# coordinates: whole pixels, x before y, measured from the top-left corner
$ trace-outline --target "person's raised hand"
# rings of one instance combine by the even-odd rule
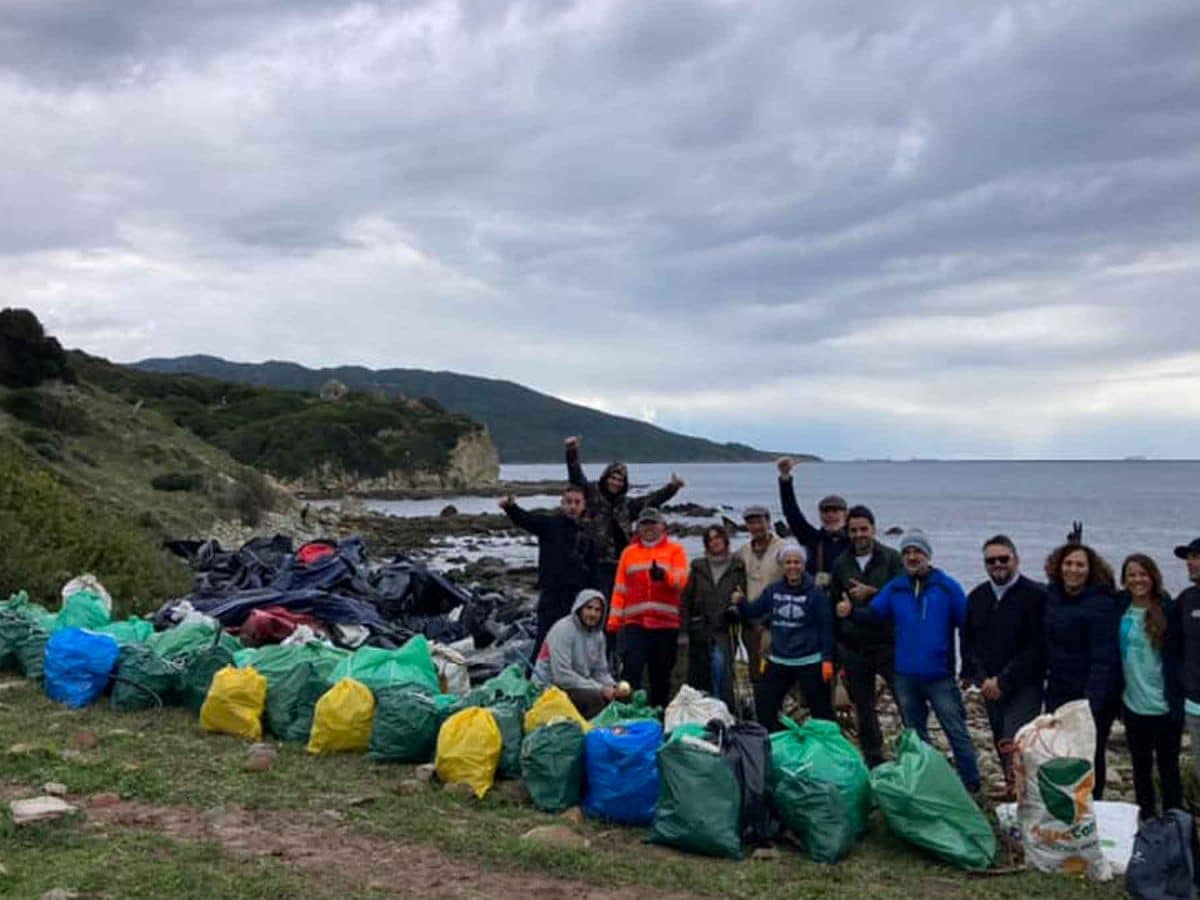
[[[847,592],[852,600],[859,602],[865,601],[876,594],[879,590],[864,583],[857,579],[851,579],[848,587]]]
[[[653,561],[649,571],[649,576],[653,581],[660,582],[664,581],[666,576],[665,570],[660,566],[659,566],[657,561]]]
[[[779,477],[786,480],[791,478],[794,462],[791,457],[781,457],[777,462],[777,468],[779,473]]]
[[[578,435],[565,437],[564,444],[567,449],[576,449],[580,446],[581,440]]]
[[[737,586],[731,594],[731,601],[734,605],[744,603],[746,596],[741,588]]]
[[[669,485],[677,489],[683,488],[686,484],[684,480],[676,473],[672,471],[669,481]]]
[[[846,618],[852,613],[852,604],[848,599],[844,599],[837,604],[836,613],[839,618]]]
[[[510,493],[500,498],[499,503],[500,509],[507,509],[515,505],[517,501],[513,494]]]

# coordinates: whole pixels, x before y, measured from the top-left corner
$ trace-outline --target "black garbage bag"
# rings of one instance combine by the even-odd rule
[[[530,669],[529,659],[532,653],[534,642],[532,638],[522,638],[503,645],[475,651],[467,656],[468,673],[472,685],[480,684],[497,676],[510,665],[515,664],[519,665],[526,671]]]
[[[1133,900],[1191,900],[1195,895],[1194,885],[1193,828],[1192,817],[1182,810],[1173,809],[1160,816],[1143,822],[1136,835],[1132,855],[1126,871],[1126,888]]]
[[[738,722],[730,726],[716,719],[705,726],[711,738],[721,749],[739,784],[741,792],[742,843],[753,846],[769,843],[778,833],[779,825],[768,800],[767,781],[771,766],[771,746],[769,733],[763,725],[751,722]]]

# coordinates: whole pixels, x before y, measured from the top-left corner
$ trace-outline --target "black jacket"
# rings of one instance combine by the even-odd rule
[[[1178,624],[1179,641],[1181,689],[1186,699],[1200,704],[1200,587],[1192,586],[1182,592],[1175,602],[1175,618]]]
[[[596,548],[598,562],[615,567],[622,552],[631,539],[637,517],[644,507],[660,507],[672,498],[679,490],[677,486],[669,484],[642,497],[628,497],[628,472],[623,463],[612,463],[605,468],[597,482],[589,482],[583,471],[577,448],[567,447],[566,452],[566,464],[570,483],[584,489],[586,500],[585,522]],[[608,475],[616,468],[626,474],[626,487],[617,494],[610,494],[605,487]]]
[[[1181,615],[1177,602],[1164,592],[1162,601],[1167,621],[1167,630],[1161,651],[1165,698],[1169,708],[1169,714],[1174,718],[1181,719],[1184,713],[1184,691],[1181,673],[1181,651],[1183,643]],[[1126,591],[1122,591],[1115,597],[1118,634],[1121,619],[1132,603],[1132,596]],[[1119,670],[1121,690],[1124,690],[1123,663]],[[1120,648],[1118,635],[1118,653]]]
[[[534,513],[523,509],[515,503],[504,508],[505,513],[516,526],[532,533],[538,537],[538,585],[542,590],[559,591],[577,591],[592,585],[596,563],[596,548],[586,527],[581,520],[574,520],[561,511],[550,513]]]
[[[1046,708],[1051,711],[1066,702],[1087,698],[1095,714],[1119,699],[1121,665],[1118,640],[1118,617],[1113,592],[1106,588],[1088,587],[1080,597],[1067,597],[1058,584],[1050,584],[1047,595],[1044,628],[1044,642],[1046,666]]]
[[[736,587],[746,592],[746,572],[744,563],[737,556],[732,556],[729,564],[718,581],[714,582],[707,558],[702,556],[691,561],[688,580],[681,597],[680,610],[681,621],[691,640],[708,639],[726,635],[729,627],[724,614],[731,605],[731,596]]]
[[[796,500],[793,479],[779,478],[780,500],[785,519],[793,535],[806,551],[806,569],[810,574],[831,573],[836,560],[851,545],[845,528],[832,533],[819,526],[813,526],[803,514]]]
[[[1044,676],[1044,624],[1047,595],[1043,586],[1021,575],[998,602],[990,580],[974,587],[968,596],[967,625],[963,632],[962,663],[962,677],[979,684],[986,678],[997,677],[1002,694],[1007,697],[1030,684],[1041,686]]]
[[[876,541],[872,553],[865,570],[860,570],[852,546],[837,558],[832,568],[829,592],[831,603],[835,606],[843,597],[853,579],[879,589],[904,572],[900,555],[896,550]],[[873,657],[881,655],[890,662],[894,651],[894,628],[891,620],[873,618],[868,621],[855,622],[852,616],[836,621],[839,650],[843,656],[859,654]],[[870,599],[859,603],[851,601],[856,606],[869,606]]]

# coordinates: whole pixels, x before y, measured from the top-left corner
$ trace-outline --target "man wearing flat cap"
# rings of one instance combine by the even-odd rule
[[[752,505],[745,508],[742,517],[751,538],[736,552],[746,569],[746,596],[752,599],[759,597],[767,586],[783,579],[783,569],[777,555],[785,542],[773,531],[770,511],[766,506]],[[748,620],[743,628],[742,640],[747,652],[751,677],[756,683],[764,672],[763,653],[767,633],[759,620]]]
[[[1191,740],[1191,752],[1193,771],[1200,778],[1200,536],[1188,544],[1175,547],[1174,555],[1185,562],[1190,586],[1180,594],[1176,601],[1176,611],[1180,618],[1182,629],[1182,664],[1181,669],[1185,700],[1186,723]]]
[[[801,510],[796,499],[792,474],[795,462],[789,457],[784,457],[777,461],[780,499],[785,519],[793,535],[806,551],[809,570],[821,587],[828,588],[834,563],[850,544],[847,528],[847,502],[839,495],[829,495],[819,500],[818,507],[821,524],[819,528],[810,523]]]

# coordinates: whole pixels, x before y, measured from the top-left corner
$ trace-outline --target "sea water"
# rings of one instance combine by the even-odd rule
[[[1200,535],[1200,461],[1087,461],[873,462],[804,463],[795,468],[794,487],[802,511],[818,525],[817,500],[830,493],[842,494],[851,505],[863,503],[874,511],[881,540],[894,546],[899,539],[886,531],[920,527],[932,541],[935,563],[968,587],[983,579],[981,543],[997,532],[1009,535],[1017,544],[1024,572],[1041,580],[1044,557],[1064,539],[1074,520],[1084,523],[1084,536],[1116,569],[1129,552],[1146,552],[1160,564],[1167,588],[1175,593],[1187,585],[1184,564],[1172,556],[1172,549]],[[629,466],[633,495],[659,487],[676,471],[687,483],[672,503],[690,502],[719,509],[737,520],[745,505],[764,504],[781,520],[776,467],[770,463],[724,464],[633,464]],[[434,514],[449,502],[465,513],[496,510],[496,498],[454,497],[430,501],[374,501],[369,507],[395,515]],[[503,465],[500,477],[514,482],[566,478],[564,465]],[[520,502],[530,508],[555,504],[556,496],[522,498]],[[604,464],[584,466],[589,479],[597,477]],[[700,551],[699,540],[685,540],[690,555]],[[530,558],[534,549],[522,544]]]

